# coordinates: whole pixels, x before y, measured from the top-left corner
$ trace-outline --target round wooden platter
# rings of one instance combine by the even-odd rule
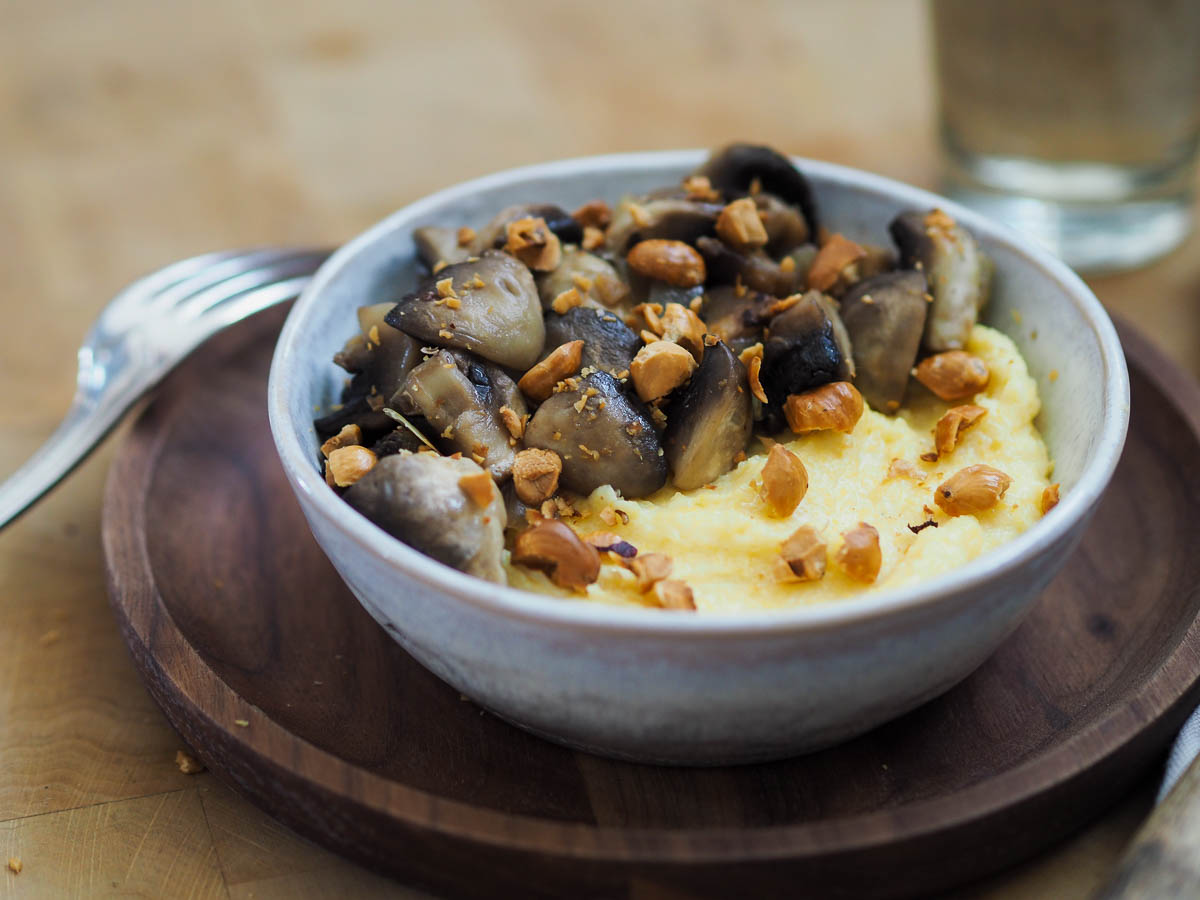
[[[873,897],[919,896],[997,871],[1067,835],[1100,813],[1156,761],[1200,693],[1200,553],[1200,390],[1142,338],[1124,328],[1133,386],[1133,423],[1121,467],[1080,548],[1019,630],[969,679],[937,700],[850,743],[789,761],[746,767],[695,769],[642,766],[591,756],[538,739],[481,710],[412,661],[363,611],[315,545],[276,461],[265,412],[265,378],[282,310],[249,320],[205,345],[165,383],[122,447],[110,473],[103,524],[111,600],[136,663],[167,716],[207,765],[265,810],[303,835],[411,883],[451,896],[768,896]]]

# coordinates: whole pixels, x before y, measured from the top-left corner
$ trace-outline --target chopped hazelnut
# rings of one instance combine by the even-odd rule
[[[951,402],[968,398],[985,389],[990,381],[990,374],[986,363],[978,357],[961,350],[953,350],[929,356],[917,366],[914,372],[916,379],[942,400]]]
[[[557,267],[561,259],[561,244],[559,238],[551,231],[543,218],[526,217],[507,224],[506,229],[507,239],[503,249],[535,271],[552,271]]]
[[[615,526],[619,520],[623,524],[628,524],[629,518],[627,513],[620,509],[613,507],[606,507],[599,512],[599,518],[609,526]]]
[[[835,286],[848,266],[867,256],[866,250],[855,242],[849,240],[839,233],[835,233],[821,246],[808,271],[806,282],[808,288],[827,291]]]
[[[585,541],[601,551],[610,552],[625,560],[637,556],[637,548],[616,534],[609,532],[595,532],[584,537]]]
[[[685,349],[678,344],[659,339],[641,348],[630,365],[631,375],[638,397],[647,403],[664,396],[687,381],[697,366],[695,358]]]
[[[1058,504],[1060,497],[1060,486],[1057,482],[1047,486],[1043,491],[1040,500],[1040,509],[1043,515],[1047,513]]]
[[[749,250],[764,246],[768,240],[768,236],[759,214],[754,200],[749,197],[744,197],[730,203],[723,208],[717,219],[715,227],[718,235],[725,243],[738,250]]]
[[[582,361],[583,340],[575,340],[559,346],[525,373],[518,382],[519,389],[527,396],[540,402],[550,397],[556,384],[579,371]]]
[[[546,572],[553,583],[568,590],[582,591],[599,577],[600,559],[596,548],[582,541],[570,526],[556,519],[545,518],[532,524],[517,536],[512,557],[514,563]]]
[[[656,582],[651,589],[650,594],[660,608],[672,610],[692,611],[696,609],[692,590],[684,581],[669,579]]]
[[[847,575],[858,581],[870,583],[877,578],[882,562],[878,531],[872,526],[861,521],[857,526],[843,533],[843,540],[835,555],[835,560]]]
[[[654,584],[669,577],[673,569],[673,561],[668,555],[659,553],[643,553],[631,559],[627,560],[623,563],[636,577],[638,586],[642,593],[649,591]]]
[[[797,293],[775,301],[765,310],[764,316],[771,318],[798,304],[803,299],[804,295]]]
[[[573,287],[558,294],[551,302],[551,307],[554,312],[560,314],[564,314],[573,308],[583,305],[583,297],[577,288]]]
[[[688,199],[709,202],[717,202],[720,198],[720,193],[712,187],[711,181],[707,176],[697,175],[690,175],[683,180],[682,184]]]
[[[760,378],[763,355],[763,344],[759,342],[743,350],[739,355],[739,359],[747,369],[749,387],[753,395],[762,403],[768,403],[768,398],[762,385]]]
[[[661,333],[663,340],[675,342],[689,351],[698,363],[702,360],[704,349],[704,339],[707,329],[705,324],[695,312],[679,303],[668,303],[662,313],[661,322],[663,329]]]
[[[506,406],[501,406],[499,413],[503,424],[513,438],[519,440],[523,437],[525,429],[526,420],[510,407]]]
[[[530,506],[537,506],[554,495],[558,488],[558,482],[562,469],[562,462],[557,453],[551,450],[533,449],[525,449],[516,454],[513,466],[513,486],[520,500]]]
[[[789,395],[784,402],[784,414],[792,431],[798,434],[819,430],[835,430],[851,433],[863,413],[864,405],[862,396],[854,386],[847,382],[833,382],[797,395]]]
[[[944,482],[934,491],[934,503],[950,516],[979,513],[991,508],[1003,497],[1013,480],[1005,473],[987,465],[975,464],[960,470]]]
[[[463,226],[458,229],[456,234],[457,242],[460,247],[467,247],[475,240],[476,234],[475,230],[468,226]]]
[[[628,326],[643,331],[648,330],[657,337],[664,335],[665,327],[661,318],[665,308],[660,304],[654,303],[641,303],[634,307],[627,322]]]
[[[808,484],[808,474],[801,460],[781,444],[775,444],[770,451],[761,473],[762,495],[767,505],[776,517],[789,517],[806,495]]]
[[[582,248],[589,251],[597,249],[603,246],[605,242],[605,236],[604,231],[594,226],[588,225],[583,228],[583,235],[581,243]]]
[[[456,297],[457,295],[453,286],[453,278],[448,277],[437,281],[435,287],[440,298]]]
[[[893,458],[889,465],[885,480],[889,480],[899,478],[905,478],[917,481],[923,480],[924,476],[920,469],[914,464],[906,460],[898,458]]]
[[[987,409],[974,405],[962,405],[951,408],[940,418],[935,427],[935,460],[952,452],[956,447],[961,433],[972,426],[987,414]]]
[[[331,471],[334,482],[338,487],[346,487],[356,482],[364,475],[372,469],[377,460],[376,454],[369,449],[361,446],[347,446],[333,450],[330,454],[327,461],[327,467]]]
[[[458,481],[458,485],[477,507],[486,507],[491,502],[495,494],[495,485],[489,473],[481,471],[462,476]]]
[[[705,261],[696,249],[680,240],[652,239],[639,242],[632,247],[627,256],[627,262],[632,269],[642,275],[680,287],[693,287],[704,283],[706,275]]]
[[[612,216],[611,209],[605,201],[597,199],[584,204],[571,213],[572,218],[582,226],[587,227],[595,227],[599,229],[607,228],[611,222]]]
[[[343,427],[338,433],[325,441],[320,448],[322,455],[327,458],[334,450],[344,447],[362,444],[362,435],[361,428],[356,424],[350,424]]]
[[[799,528],[782,543],[780,552],[782,567],[777,568],[776,577],[782,581],[814,581],[822,579],[826,570],[826,547],[817,531],[811,525],[804,525]]]

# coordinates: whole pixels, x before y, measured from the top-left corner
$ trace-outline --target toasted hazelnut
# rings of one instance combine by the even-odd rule
[[[933,455],[934,460],[950,453],[956,448],[961,433],[972,426],[987,414],[987,409],[974,405],[962,405],[951,408],[940,418],[935,427],[935,451]]]
[[[682,184],[688,199],[709,202],[717,202],[720,198],[720,193],[712,187],[711,181],[707,176],[697,175],[690,175],[683,180]]]
[[[583,231],[583,235],[581,243],[581,247],[585,250],[591,251],[602,247],[605,243],[605,233],[601,228],[589,225],[585,225]]]
[[[605,201],[597,199],[584,204],[571,213],[572,218],[582,226],[587,227],[595,227],[599,229],[606,229],[611,222],[612,216],[611,208]]]
[[[924,479],[924,475],[918,467],[910,461],[898,458],[893,458],[890,462],[885,480],[890,480],[900,478],[905,478],[919,482]]]
[[[506,231],[507,239],[503,249],[535,271],[553,271],[561,260],[561,244],[559,238],[551,231],[543,218],[525,217],[507,224]]]
[[[528,506],[538,506],[556,493],[562,468],[561,458],[553,450],[525,449],[516,454],[512,471],[514,488],[519,499]]]
[[[927,357],[916,368],[914,374],[917,380],[942,400],[951,402],[969,398],[987,387],[990,377],[988,367],[982,359],[963,350],[952,350]]]
[[[820,248],[807,272],[806,283],[808,288],[825,291],[835,286],[848,266],[867,256],[866,250],[855,242],[849,240],[839,233],[834,233]]]
[[[664,340],[674,342],[687,349],[698,362],[702,361],[704,349],[704,339],[707,328],[705,324],[695,312],[679,303],[668,303],[662,313],[661,322],[663,329],[661,335]]]
[[[464,226],[457,229],[456,237],[458,246],[463,247],[467,247],[475,240],[476,234],[475,230],[468,226]]]
[[[665,308],[660,304],[656,303],[642,303],[635,306],[627,320],[628,327],[642,331],[649,331],[657,337],[663,335],[665,328],[661,318]]]
[[[692,611],[696,609],[692,590],[684,581],[669,579],[656,582],[651,589],[650,594],[660,608],[672,610]]]
[[[512,557],[514,563],[546,572],[553,583],[567,589],[581,591],[598,578],[600,570],[600,558],[596,548],[582,541],[570,526],[556,519],[544,518],[532,524],[517,536]]]
[[[579,371],[582,361],[583,340],[576,340],[561,345],[525,373],[518,382],[518,388],[527,396],[540,402],[550,397],[556,384]]]
[[[458,481],[458,485],[474,504],[482,508],[487,506],[495,496],[495,485],[490,474],[486,471],[481,471],[462,476]]]
[[[761,472],[762,496],[774,515],[778,517],[788,517],[795,510],[807,492],[808,482],[807,472],[801,460],[781,444],[775,444],[770,450],[766,461]]]
[[[657,553],[642,553],[631,559],[626,560],[622,563],[636,576],[638,586],[642,593],[649,591],[654,584],[669,577],[673,569],[673,561],[668,555]]]
[[[501,406],[499,412],[502,422],[512,438],[519,440],[523,437],[527,420],[510,407],[506,406]]]
[[[768,242],[768,236],[759,214],[754,200],[749,197],[744,197],[730,203],[723,208],[717,219],[715,227],[718,235],[725,243],[738,250],[748,250],[763,246]]]
[[[320,451],[327,459],[334,450],[347,446],[362,445],[362,435],[361,428],[356,424],[350,424],[345,426],[335,435],[326,440],[321,446]]]
[[[636,558],[638,551],[633,545],[616,534],[609,532],[594,532],[584,537],[585,541],[603,552],[612,552],[623,559]]]
[[[934,503],[950,516],[979,513],[993,507],[1005,494],[1012,481],[1011,477],[1003,472],[987,465],[977,464],[963,468],[944,482],[934,492]]]
[[[616,526],[618,521],[624,524],[628,524],[629,518],[628,514],[622,510],[614,507],[604,507],[599,514],[599,518],[609,526]]]
[[[762,315],[768,318],[772,318],[796,305],[803,299],[804,295],[797,293],[775,301],[768,306]]]
[[[646,402],[658,399],[688,381],[697,364],[692,354],[678,344],[661,339],[648,344],[640,349],[630,365],[630,372],[638,397]]]
[[[555,296],[551,303],[552,310],[560,315],[564,314],[573,308],[583,305],[584,300],[578,288],[573,287],[562,292]]]
[[[1043,515],[1047,513],[1058,504],[1060,497],[1060,485],[1057,483],[1048,485],[1043,491],[1040,500],[1040,509]]]
[[[784,402],[784,413],[790,428],[797,434],[820,430],[835,430],[851,433],[863,413],[864,405],[861,393],[849,382],[833,382],[797,395],[789,395]]]
[[[878,531],[872,526],[861,521],[857,526],[843,533],[841,546],[835,552],[835,561],[849,577],[862,582],[869,583],[874,582],[878,575],[882,561]]]
[[[334,482],[338,487],[346,487],[354,483],[371,470],[377,461],[376,454],[368,448],[357,446],[346,446],[332,451],[327,461],[327,467],[331,471]]]
[[[706,276],[705,260],[696,249],[682,241],[661,239],[650,239],[638,243],[631,248],[627,256],[627,262],[632,269],[642,275],[680,287],[693,287],[703,283]]]
[[[751,392],[761,403],[765,404],[769,402],[764,388],[761,383],[761,369],[763,358],[763,344],[759,342],[743,350],[739,355],[739,359],[747,369],[748,381]]]
[[[808,524],[799,528],[781,544],[780,554],[782,566],[777,568],[776,576],[779,581],[814,581],[822,579],[826,570],[826,546],[815,529]]]

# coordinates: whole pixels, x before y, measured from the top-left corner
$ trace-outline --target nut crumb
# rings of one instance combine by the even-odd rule
[[[573,287],[558,294],[551,303],[551,307],[554,312],[561,315],[576,307],[583,305],[583,297],[577,288]]]
[[[918,482],[923,480],[924,476],[920,469],[914,464],[906,460],[898,458],[891,459],[885,480],[890,480],[898,478],[907,478]]]
[[[631,310],[632,314],[627,323],[631,328],[638,329],[644,332],[648,330],[657,337],[664,335],[665,327],[661,318],[665,308],[660,304],[656,303],[640,303]],[[641,326],[644,321],[644,328]]]
[[[649,592],[654,584],[669,577],[673,569],[673,560],[666,554],[650,552],[641,554],[623,563],[636,577],[639,590],[643,593]]]
[[[860,582],[871,583],[877,578],[882,562],[878,531],[872,526],[861,521],[857,526],[843,533],[841,546],[835,552],[835,560],[848,576]]]
[[[528,506],[537,506],[552,497],[558,489],[558,483],[562,468],[561,458],[553,450],[531,449],[521,450],[515,457],[512,473],[514,488],[520,500]]]
[[[599,198],[584,204],[571,213],[571,217],[583,227],[594,227],[600,230],[607,228],[611,222],[612,216],[611,210],[607,203]]]
[[[499,412],[502,422],[509,433],[515,440],[520,440],[524,435],[527,417],[523,417],[510,407],[505,405],[500,408]]]
[[[612,553],[623,559],[635,557],[639,551],[633,545],[616,534],[609,532],[595,532],[586,536],[584,540],[601,551]]]
[[[794,532],[781,544],[780,557],[776,562],[775,573],[776,580],[783,582],[814,581],[822,579],[826,571],[826,547],[815,528],[809,525],[803,525]]]
[[[683,581],[671,579],[665,579],[655,583],[649,592],[660,608],[671,610],[688,611],[694,611],[696,608],[692,589]]]
[[[739,355],[739,359],[747,369],[748,381],[751,392],[761,403],[765,404],[769,402],[764,388],[761,383],[761,369],[763,358],[763,344],[759,342],[743,350]]]
[[[503,249],[524,263],[532,270],[545,272],[555,270],[561,260],[561,244],[559,238],[551,231],[543,218],[524,217],[506,225],[507,239]]]
[[[456,235],[458,246],[463,247],[467,247],[475,240],[476,234],[475,230],[468,226],[463,226],[458,229]]]
[[[759,214],[755,201],[749,197],[743,197],[728,204],[723,208],[718,216],[715,227],[718,236],[727,244],[737,250],[745,251],[764,246],[768,240],[768,236]]]
[[[1040,500],[1040,509],[1043,515],[1044,515],[1057,505],[1060,499],[1060,483],[1049,484],[1043,491]]]
[[[345,426],[335,435],[326,440],[322,445],[320,449],[323,456],[328,458],[333,451],[347,446],[362,445],[362,430],[357,424],[350,424]]]
[[[953,452],[957,445],[961,434],[988,414],[985,408],[974,405],[963,405],[951,408],[937,422],[935,428],[935,448],[930,461],[934,461]]]
[[[687,199],[708,202],[716,202],[720,200],[720,193],[714,189],[709,178],[702,175],[690,175],[683,180],[682,186],[687,195]]]
[[[189,753],[183,750],[177,750],[175,757],[175,762],[181,773],[189,775],[198,773],[205,770],[205,766]]]
[[[624,524],[628,524],[629,518],[628,514],[619,508],[611,507],[606,507],[599,512],[599,518],[606,524],[610,526],[615,526],[618,521]]]
[[[436,281],[436,290],[440,298],[458,297],[453,286],[453,279],[449,277]]]
[[[489,473],[481,471],[462,476],[458,481],[458,485],[476,506],[483,508],[489,505],[494,497],[495,489],[495,484]]]
[[[603,246],[605,242],[605,234],[600,228],[588,225],[584,227],[581,245],[583,249],[589,251],[597,249]]]

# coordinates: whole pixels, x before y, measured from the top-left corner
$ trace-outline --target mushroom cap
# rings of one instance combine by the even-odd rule
[[[890,414],[895,412],[903,401],[911,371],[916,361],[925,325],[928,304],[925,299],[926,283],[924,275],[915,269],[885,273],[865,280],[852,287],[842,299],[840,315],[852,342],[856,372],[855,385],[872,408]]]
[[[552,348],[577,340],[583,340],[581,369],[592,368],[614,375],[628,371],[630,364],[643,344],[641,338],[613,313],[593,308],[576,307],[561,315],[550,311],[545,317],[546,347]]]
[[[733,143],[712,153],[709,159],[693,174],[708,177],[711,186],[730,198],[745,195],[756,180],[763,190],[800,209],[806,221],[809,235],[816,235],[818,227],[817,211],[810,184],[788,158],[769,147],[744,143]]]

